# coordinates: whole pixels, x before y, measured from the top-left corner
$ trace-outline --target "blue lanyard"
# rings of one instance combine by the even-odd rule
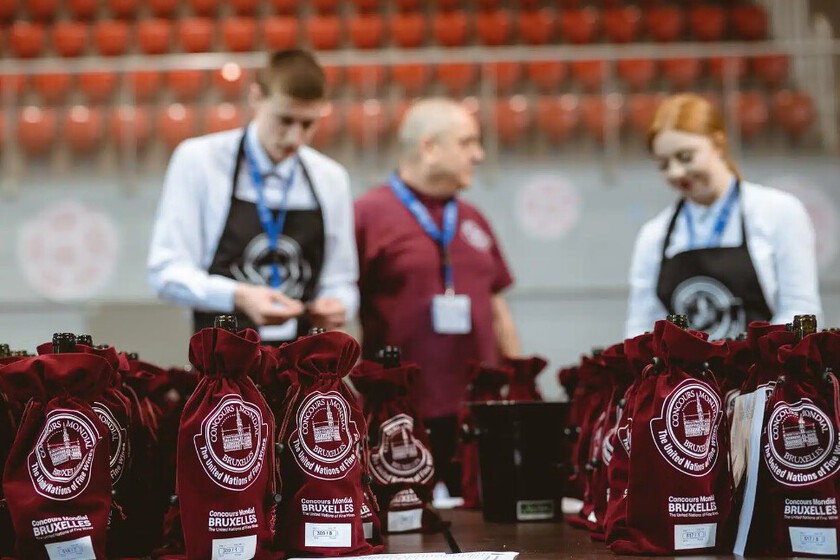
[[[389,179],[390,186],[396,197],[411,213],[425,232],[437,243],[441,251],[443,262],[442,268],[444,285],[447,294],[454,293],[454,275],[449,256],[449,246],[453,239],[456,231],[458,218],[458,204],[454,198],[445,205],[443,215],[442,232],[438,227],[426,208],[394,172]]]
[[[703,248],[716,247],[720,245],[723,233],[738,197],[739,187],[736,179],[732,186],[725,202],[719,213],[713,229],[709,238]],[[691,213],[687,208],[683,208],[683,213],[685,218],[689,240],[689,250],[696,249],[696,234]]]
[[[276,220],[272,215],[271,210],[266,206],[264,193],[265,177],[260,171],[251,153],[246,139],[244,143],[244,151],[251,180],[257,194],[257,211],[262,227],[268,238],[269,248],[276,255],[280,237],[283,231],[287,212],[287,204],[288,194],[294,182],[299,165],[299,161],[296,156],[290,171],[281,188],[281,197],[280,206]],[[275,288],[281,288],[282,281],[279,263],[275,258],[271,265],[270,287]]]

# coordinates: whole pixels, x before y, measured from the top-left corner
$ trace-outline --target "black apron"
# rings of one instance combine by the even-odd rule
[[[244,157],[244,134],[238,148],[235,167],[233,172],[230,210],[208,273],[234,279],[241,282],[259,285],[269,285],[272,262],[279,262],[282,280],[281,292],[290,297],[308,303],[315,296],[322,268],[325,248],[324,222],[320,204],[309,173],[303,161],[299,161],[303,176],[316,202],[316,208],[305,210],[288,210],[276,253],[269,249],[268,237],[263,230],[258,214],[256,204],[237,199],[235,195],[241,163]],[[193,311],[194,331],[213,326],[216,313]],[[298,318],[297,332],[298,336],[306,333],[311,325],[305,315]],[[237,312],[239,328],[257,328],[247,316]],[[272,210],[276,220],[278,211]]]
[[[743,241],[741,246],[694,249],[679,253],[670,258],[665,256],[675,224],[685,204],[684,198],[679,203],[669,225],[663,247],[660,271],[657,286],[657,296],[669,312],[688,316],[690,328],[707,332],[712,340],[733,338],[745,331],[748,324],[753,321],[768,321],[773,317],[765,298],[749,252],[743,207],[741,211]],[[740,184],[736,183],[735,187],[740,198]]]

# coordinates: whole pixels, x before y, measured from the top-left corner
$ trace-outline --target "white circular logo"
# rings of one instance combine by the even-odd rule
[[[266,449],[268,442],[268,425],[264,423],[261,410],[255,405],[242,399],[240,395],[226,395],[204,419],[201,424],[199,433],[194,436],[194,443],[199,461],[208,477],[220,487],[235,491],[243,491],[252,485],[260,475],[265,461]]]
[[[693,379],[686,379],[678,385],[663,402],[661,416],[651,420],[650,427],[654,442],[662,457],[674,468],[691,476],[699,477],[709,473],[715,464],[718,454],[718,444],[717,433],[721,418],[721,400],[715,391],[707,385]]]
[[[242,264],[235,263],[230,266],[231,275],[239,281],[256,285],[269,285],[274,262],[279,265],[281,283],[280,290],[289,297],[297,299],[302,297],[307,284],[313,275],[310,264],[303,256],[302,250],[297,241],[290,237],[281,234],[276,251],[271,250],[268,237],[264,232],[251,240],[244,251]]]
[[[80,412],[74,410],[56,409],[48,413],[43,427],[37,439],[33,450],[28,456],[28,469],[35,491],[40,495],[50,499],[64,501],[76,498],[87,488],[91,477],[91,469],[100,435],[94,424]]]
[[[297,426],[290,438],[292,453],[301,469],[315,478],[326,480],[343,479],[357,463],[358,459],[355,449],[360,437],[355,421],[350,420],[350,407],[344,397],[336,391],[324,393],[315,391],[301,404],[297,418]]]
[[[381,484],[412,483],[424,483],[430,480],[434,474],[434,468],[431,453],[414,435],[414,420],[406,414],[398,414],[382,424],[379,430],[379,445],[371,451],[371,470],[375,479]]]
[[[538,176],[520,188],[517,194],[515,204],[517,221],[525,233],[535,238],[543,240],[554,240],[562,237],[578,224],[582,209],[582,202],[578,191],[568,179],[560,175]]]
[[[97,402],[92,405],[92,409],[108,430],[109,443],[110,472],[112,485],[119,481],[124,471],[130,455],[129,446],[129,441],[126,435],[126,429],[122,427],[110,409],[105,404]]]
[[[686,315],[691,329],[708,332],[710,340],[719,340],[731,336],[736,336],[746,330],[746,317],[741,300],[734,297],[730,290],[719,281],[713,278],[702,276],[687,279],[680,283],[674,291],[672,298],[672,307],[676,314]]]
[[[490,250],[492,246],[492,241],[488,233],[483,229],[474,221],[470,219],[466,219],[461,222],[460,230],[461,234],[464,238],[471,246],[480,251],[486,252]]]

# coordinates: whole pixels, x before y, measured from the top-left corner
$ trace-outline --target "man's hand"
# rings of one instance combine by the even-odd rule
[[[234,293],[234,305],[236,309],[246,314],[257,326],[282,324],[290,319],[300,316],[304,311],[304,306],[301,301],[290,298],[278,290],[264,286],[260,286],[238,283]]]
[[[324,297],[315,300],[307,306],[307,310],[312,322],[313,326],[329,330],[337,329],[345,325],[346,317],[346,309],[343,303],[339,299],[331,297]]]

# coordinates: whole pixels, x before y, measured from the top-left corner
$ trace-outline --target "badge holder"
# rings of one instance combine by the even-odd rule
[[[432,319],[434,332],[438,334],[467,334],[471,332],[471,302],[469,296],[462,294],[456,294],[452,288],[447,288],[444,294],[434,295],[432,303]]]

